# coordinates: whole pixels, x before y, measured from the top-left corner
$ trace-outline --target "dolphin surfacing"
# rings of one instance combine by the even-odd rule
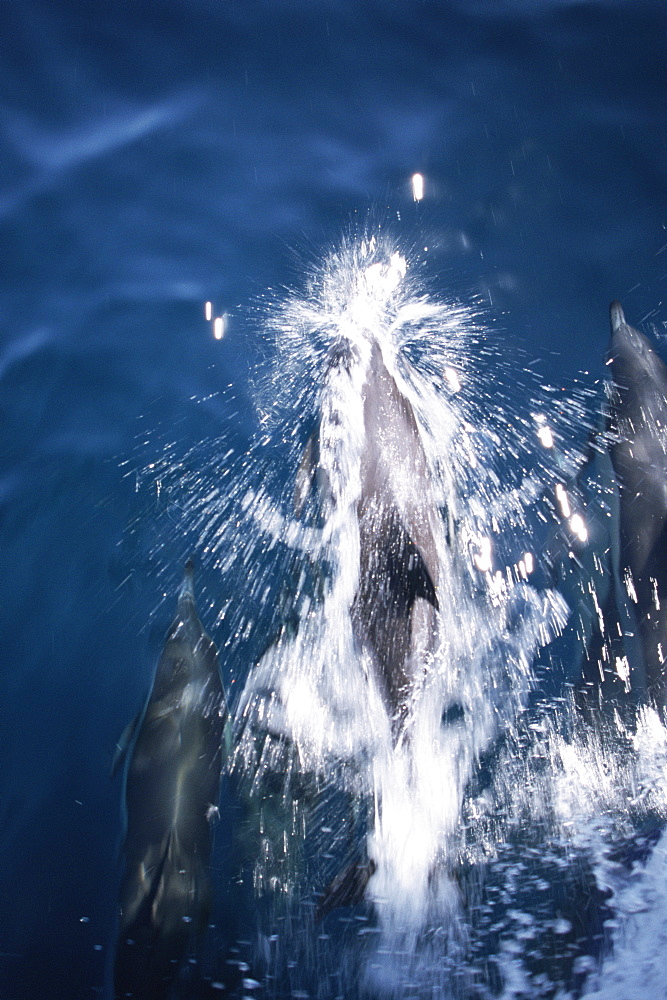
[[[646,673],[646,685],[649,698],[663,711],[667,705],[667,678],[665,670],[667,655],[667,368],[644,335],[627,323],[621,304],[615,301],[610,306],[611,337],[607,362],[610,367],[612,380],[610,399],[610,453],[619,487],[620,513],[621,564],[630,597],[634,603]]]
[[[363,442],[359,465],[359,491],[355,509],[359,527],[359,582],[350,611],[354,635],[358,648],[369,656],[377,682],[383,694],[396,742],[404,730],[416,685],[432,646],[436,630],[439,571],[437,541],[440,518],[427,459],[414,409],[387,367],[379,343],[374,340],[370,343],[363,387]],[[327,427],[327,419],[335,425],[340,417],[335,413],[320,417],[317,442],[312,437],[306,447],[295,483],[295,509],[299,514],[314,481],[326,505],[335,506],[338,498],[331,496],[331,476],[327,474],[327,440],[336,437],[336,427]],[[354,363],[347,351],[332,349],[327,378],[337,378]]]
[[[439,538],[444,534],[432,476],[414,408],[387,365],[379,342],[366,343],[367,353],[335,345],[329,355],[318,426],[308,442],[296,475],[293,506],[299,516],[314,484],[325,516],[354,497],[350,511],[358,525],[358,580],[348,608],[355,645],[366,660],[384,700],[394,746],[409,744],[411,716],[438,639]],[[335,908],[359,904],[378,865],[362,851],[324,888],[314,916],[319,921]],[[350,453],[358,447],[358,465],[349,478],[359,477],[356,488],[347,492],[339,448],[347,425],[351,439]],[[335,401],[347,398],[339,383],[348,381],[360,385],[361,407],[351,416]]]
[[[127,827],[124,847],[125,869],[120,898],[120,918],[114,972],[115,995],[119,998],[135,997],[139,1000],[164,1000],[178,974],[189,939],[199,934],[206,925],[210,904],[209,862],[211,846],[211,818],[217,806],[220,788],[222,743],[225,703],[216,648],[202,627],[195,605],[192,561],[188,562],[179,595],[176,615],[169,630],[146,705],[137,721],[126,772],[125,797]]]
[[[379,346],[375,343],[372,350],[364,391],[365,446],[361,460],[361,491],[357,509],[360,535],[360,567],[359,588],[352,609],[353,625],[358,644],[370,653],[383,688],[395,732],[402,728],[409,712],[411,695],[421,665],[419,661],[429,647],[436,628],[438,565],[436,538],[436,520],[439,516],[433,497],[427,461],[413,408],[386,367]]]

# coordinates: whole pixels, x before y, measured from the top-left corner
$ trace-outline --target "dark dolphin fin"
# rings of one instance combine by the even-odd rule
[[[414,603],[415,599],[419,597],[425,600],[439,611],[439,606],[436,589],[422,553],[412,539],[408,531],[396,512],[391,519],[395,522],[386,547],[386,567],[378,566],[379,570],[386,569],[390,592],[395,596],[402,595],[407,607],[411,607]]]
[[[124,761],[138,728],[143,715],[143,710],[142,708],[128,724],[123,731],[117,743],[112,762],[111,771],[111,778],[113,779]]]
[[[356,860],[341,870],[327,886],[315,912],[315,919],[318,923],[323,917],[334,909],[356,905],[362,901],[368,882],[376,869],[376,863],[371,859],[364,863]]]
[[[420,551],[406,532],[405,551],[410,592],[413,598],[421,597],[429,603],[437,610],[439,610],[439,604],[434,584],[423,557]]]
[[[301,515],[313,485],[317,469],[317,446],[318,430],[316,429],[311,434],[306,444],[296,475],[293,497],[293,506],[297,517]]]

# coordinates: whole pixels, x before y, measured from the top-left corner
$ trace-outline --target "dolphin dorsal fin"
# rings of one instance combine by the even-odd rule
[[[422,553],[406,532],[406,542],[407,571],[411,596],[413,599],[420,597],[432,605],[438,611],[439,605],[435,587]]]
[[[422,598],[439,611],[439,604],[435,586],[424,555],[413,539],[398,511],[395,508],[390,517],[390,531],[385,551],[387,560],[386,567],[391,592],[411,606],[417,598]]]

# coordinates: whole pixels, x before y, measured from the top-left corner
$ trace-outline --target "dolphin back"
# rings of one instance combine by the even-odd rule
[[[211,817],[216,814],[220,787],[225,706],[217,650],[200,623],[195,606],[191,566],[187,567],[178,599],[177,611],[159,660],[153,684],[128,761],[125,791],[127,825],[124,849],[125,869],[121,890],[120,919],[115,966],[115,991],[118,998],[129,995],[157,1000],[167,996],[179,970],[189,940],[195,941],[207,924],[210,906],[209,862],[211,847]]]
[[[667,657],[667,369],[646,336],[627,323],[621,304],[614,301],[610,307],[611,336],[608,357],[612,380],[610,396],[610,453],[619,488],[620,508],[621,563],[640,633],[649,696],[663,709],[667,703],[667,683],[664,664]]]
[[[359,643],[370,652],[382,684],[396,737],[406,719],[421,659],[435,639],[439,566],[437,537],[440,517],[434,494],[431,474],[414,408],[387,367],[378,344],[372,350],[364,392],[365,445],[361,465],[361,493],[358,508],[360,532],[360,585],[353,613]]]
[[[171,832],[167,837],[159,860],[152,870],[142,873],[142,893],[135,899],[136,909],[123,916],[116,954],[115,971],[115,990],[118,997],[132,996],[149,1000],[161,1000],[168,995],[180,962],[190,941],[203,931],[210,911],[210,886],[205,858],[195,856],[180,844],[177,836]]]

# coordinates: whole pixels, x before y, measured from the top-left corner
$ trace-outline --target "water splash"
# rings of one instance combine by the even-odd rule
[[[238,688],[232,767],[247,806],[241,838],[257,846],[251,863],[254,891],[272,904],[263,910],[265,987],[283,982],[298,993],[448,997],[578,995],[587,983],[594,989],[602,957],[634,930],[626,857],[655,842],[664,821],[664,730],[658,717],[583,716],[568,690],[596,623],[603,629],[607,548],[613,550],[614,498],[603,456],[583,486],[574,476],[588,462],[586,437],[599,423],[600,391],[543,386],[470,308],[438,300],[392,241],[378,233],[348,239],[308,275],[304,289],[277,300],[262,320],[273,362],[254,377],[258,432],[250,446],[231,451],[226,441],[204,442],[181,457],[173,441],[141,479],[159,483],[175,524],[223,586],[210,601],[222,633],[231,698]],[[360,592],[381,593],[363,561],[373,549],[361,503],[371,448],[386,459],[382,479],[408,523],[418,524],[433,545],[432,571],[439,611],[425,600],[402,682],[392,691],[358,631]],[[385,419],[369,420],[365,394],[380,368],[416,426],[403,450]],[[564,629],[569,610],[553,586],[556,550],[569,571],[570,645],[558,649],[551,641]],[[347,908],[335,913],[336,886],[348,879]],[[370,519],[371,528],[386,530],[386,522]]]
[[[250,673],[238,706],[237,766],[251,775],[254,789],[277,763],[285,767],[285,747],[292,749],[291,765],[367,802],[368,831],[363,853],[375,863],[367,892],[387,933],[415,936],[439,909],[451,910],[455,895],[449,874],[450,842],[457,835],[465,792],[480,756],[503,729],[513,725],[532,688],[534,652],[565,625],[566,605],[556,592],[531,588],[522,572],[499,565],[494,540],[502,553],[508,524],[525,525],[525,508],[535,491],[506,490],[498,471],[505,461],[498,438],[478,402],[484,392],[471,364],[472,315],[461,307],[436,303],[419,289],[404,257],[386,241],[375,237],[346,243],[311,280],[304,297],[293,296],[271,321],[278,338],[281,385],[297,391],[302,421],[316,424],[319,494],[302,529],[272,511],[266,494],[247,498],[260,526],[289,538],[327,571],[320,600],[291,597],[298,610],[292,628],[285,628]],[[360,570],[364,465],[369,451],[389,450],[392,498],[400,509],[428,521],[436,549],[438,613],[410,653],[405,724],[397,731],[376,669],[355,635],[354,610],[364,570]],[[399,453],[388,429],[370,419],[364,393],[372,377],[373,351],[416,420],[419,441],[405,444],[423,452],[425,466],[417,483],[409,478],[419,463]],[[515,433],[512,444],[526,448]],[[294,362],[306,373],[299,380]]]

